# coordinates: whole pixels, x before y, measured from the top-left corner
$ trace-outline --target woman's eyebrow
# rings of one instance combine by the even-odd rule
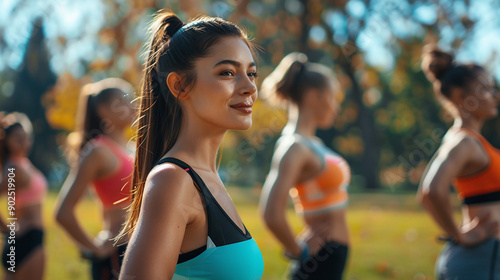
[[[214,68],[220,65],[224,64],[228,64],[232,65],[236,67],[240,67],[241,65],[241,63],[237,61],[228,59],[226,59],[218,62],[213,66]],[[256,66],[256,64],[253,60],[249,65],[249,67]]]

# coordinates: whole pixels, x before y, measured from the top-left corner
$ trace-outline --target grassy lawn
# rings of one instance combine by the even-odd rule
[[[352,194],[349,209],[348,219],[351,230],[352,242],[350,256],[345,279],[375,280],[380,279],[433,279],[434,263],[442,245],[435,240],[440,231],[416,203],[413,194],[375,194]],[[50,193],[44,208],[46,228],[46,242],[48,257],[48,262],[45,279],[55,280],[62,279],[90,279],[88,263],[80,258],[78,251],[67,235],[57,227],[53,218],[53,209],[57,193]],[[282,279],[287,266],[287,261],[282,255],[281,247],[265,229],[257,213],[257,196],[250,190],[230,188],[229,190],[246,225],[261,249],[265,262],[264,279]],[[96,234],[100,228],[100,220],[97,208],[90,196],[81,202],[78,208],[78,216],[82,218],[84,227],[92,234]],[[290,208],[289,216],[296,231],[301,231],[301,222]],[[0,209],[0,213],[5,217],[5,209]],[[0,205],[6,205],[5,198]]]

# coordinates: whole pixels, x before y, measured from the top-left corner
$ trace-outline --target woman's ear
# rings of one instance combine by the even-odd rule
[[[466,93],[465,92],[463,89],[455,87],[451,89],[450,100],[457,105],[463,105]]]
[[[102,119],[107,118],[107,114],[109,110],[109,107],[105,105],[108,105],[104,103],[100,103],[102,104],[97,104],[96,108],[96,112],[99,118]]]
[[[174,96],[175,97],[179,99],[185,99],[185,95],[184,93],[185,91],[183,87],[183,77],[175,72],[171,72],[167,77],[166,82],[168,87],[170,91]]]
[[[302,96],[302,103],[306,104],[308,106],[316,106],[320,100],[320,91],[314,88],[310,88],[306,90]]]

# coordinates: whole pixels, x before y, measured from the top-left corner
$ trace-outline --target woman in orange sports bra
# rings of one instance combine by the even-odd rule
[[[2,255],[2,261],[5,279],[29,280],[43,279],[46,259],[44,244],[44,225],[42,215],[42,205],[47,189],[47,183],[43,174],[35,167],[31,163],[27,156],[31,147],[32,137],[32,126],[27,117],[21,113],[12,113],[5,116],[0,116],[0,166],[2,171],[0,177],[0,193],[7,196],[6,210],[8,205],[13,206],[13,216],[9,215],[5,220],[1,219],[0,224],[1,231],[4,235],[4,245]]]
[[[346,219],[346,207],[348,199],[347,188],[350,182],[350,168],[345,160],[322,143],[315,135],[317,128],[329,128],[339,111],[338,94],[333,73],[327,68],[319,64],[307,62],[307,57],[301,53],[291,53],[284,58],[271,75],[264,80],[261,90],[262,94],[277,101],[284,100],[288,106],[289,120],[276,144],[270,171],[263,188],[260,203],[260,209],[266,226],[284,247],[285,253],[292,261],[289,271],[291,279],[341,279],[347,259],[349,242],[349,231]],[[296,212],[303,217],[306,227],[296,238],[286,218],[287,199],[289,195],[293,198]]]
[[[128,140],[125,133],[132,122],[135,111],[131,103],[133,92],[132,87],[126,82],[120,79],[111,78],[85,86],[82,91],[77,118],[78,131],[71,134],[69,139],[76,152],[70,160],[74,165],[60,192],[56,208],[56,219],[59,224],[73,239],[77,244],[83,257],[91,260],[91,273],[93,279],[118,279],[123,254],[126,248],[127,236],[118,241],[119,246],[115,248],[111,239],[117,235],[126,218],[126,208],[130,203],[131,178],[133,170],[133,153],[127,148]],[[82,227],[75,213],[76,206],[89,185],[92,185],[102,210],[103,229],[94,240]]]
[[[422,67],[426,75],[433,84],[437,96],[454,117],[454,123],[443,138],[441,145],[424,172],[418,194],[418,198],[434,220],[448,234],[447,242],[436,263],[436,275],[438,279],[475,280],[500,279],[500,235],[499,231],[500,215],[500,151],[492,146],[480,133],[484,122],[498,115],[498,100],[490,75],[480,66],[473,64],[458,64],[453,61],[453,56],[429,45],[425,47]],[[454,186],[459,196],[463,200],[462,209],[462,220],[460,224],[456,222],[450,200],[450,185]]]

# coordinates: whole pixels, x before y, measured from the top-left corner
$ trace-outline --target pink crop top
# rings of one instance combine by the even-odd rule
[[[92,143],[97,146],[103,146],[109,149],[117,158],[119,162],[119,167],[114,173],[104,178],[102,178],[93,182],[94,188],[104,208],[108,208],[116,206],[125,207],[131,200],[130,192],[132,182],[131,182],[134,165],[134,160],[133,155],[129,153],[117,143],[105,136],[101,135],[92,140]]]
[[[35,168],[27,158],[15,158],[13,157],[9,159],[14,165],[18,165],[24,169],[31,175],[29,179],[28,185],[20,189],[16,189],[15,198],[17,208],[21,208],[42,203],[43,200],[47,191],[47,182],[43,174],[39,170]]]

